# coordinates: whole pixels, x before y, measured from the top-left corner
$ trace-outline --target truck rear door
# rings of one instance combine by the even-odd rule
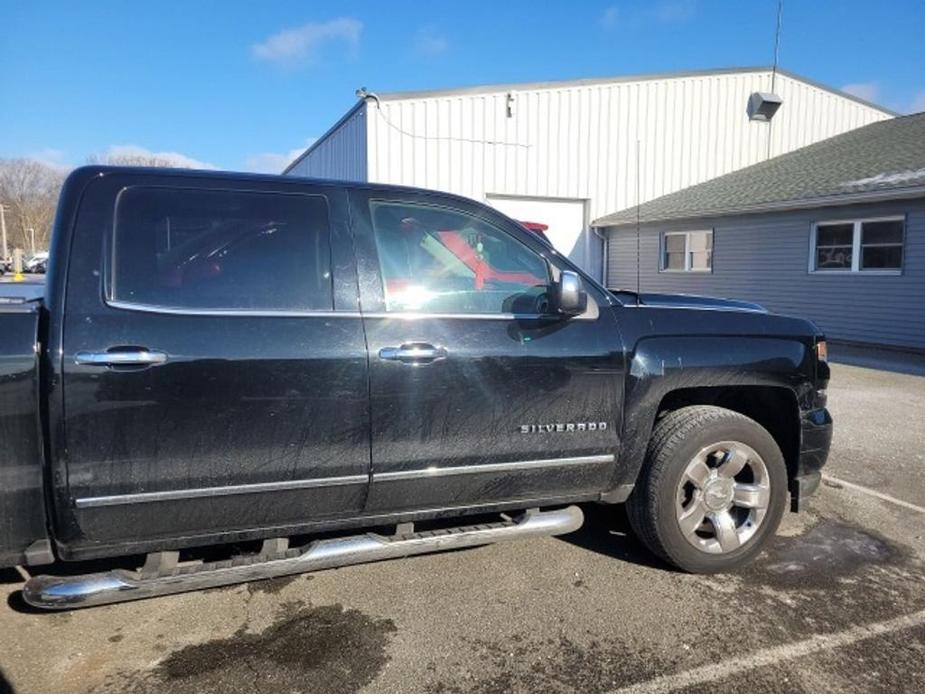
[[[288,534],[307,522],[354,514],[363,507],[369,481],[367,360],[363,328],[358,314],[355,265],[347,222],[346,194],[339,187],[280,181],[172,174],[151,175],[110,172],[91,183],[82,201],[72,241],[62,345],[64,447],[56,464],[66,480],[64,508],[59,510],[59,531],[76,557],[95,545],[183,538],[213,539],[272,528]]]

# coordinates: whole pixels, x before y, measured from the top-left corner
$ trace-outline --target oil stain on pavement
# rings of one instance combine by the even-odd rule
[[[386,651],[391,635],[397,630],[391,620],[372,618],[355,609],[345,609],[339,604],[318,607],[303,607],[295,612],[283,612],[278,620],[259,634],[246,632],[244,627],[230,637],[188,646],[170,654],[152,670],[134,676],[132,681],[119,683],[119,690],[132,692],[195,691],[201,694],[267,691],[352,693],[371,683],[390,659]]]

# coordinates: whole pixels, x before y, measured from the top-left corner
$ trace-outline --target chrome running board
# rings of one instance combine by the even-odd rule
[[[177,563],[177,552],[163,552],[149,555],[145,565],[136,571],[117,569],[106,572],[73,576],[37,576],[28,580],[23,589],[23,598],[31,606],[47,609],[68,609],[122,602],[350,565],[454,549],[478,546],[515,539],[564,534],[578,529],[583,523],[583,512],[575,506],[549,511],[530,510],[517,517],[498,522],[413,533],[412,524],[401,524],[393,536],[372,533],[313,541],[301,548],[289,548],[286,539],[266,540],[260,553],[213,562]]]

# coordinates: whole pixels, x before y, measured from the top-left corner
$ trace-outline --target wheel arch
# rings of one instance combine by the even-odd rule
[[[715,405],[738,412],[753,419],[767,429],[782,450],[790,478],[796,474],[801,440],[800,415],[800,392],[812,386],[812,374],[803,374],[806,363],[806,345],[798,339],[763,337],[735,337],[732,347],[721,348],[716,338],[695,336],[655,337],[641,341],[630,356],[625,389],[621,455],[612,490],[602,495],[602,501],[619,502],[628,496],[643,466],[649,441],[657,421],[668,412],[688,405]]]
[[[791,479],[796,475],[800,449],[800,418],[798,401],[795,394],[791,389],[781,386],[754,385],[750,386],[708,386],[676,389],[666,394],[659,403],[653,428],[666,413],[692,405],[713,405],[737,412],[755,421],[767,430],[777,443],[782,453]]]

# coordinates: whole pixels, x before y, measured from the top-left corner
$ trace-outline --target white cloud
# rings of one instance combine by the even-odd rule
[[[37,151],[28,153],[25,158],[33,160],[52,168],[64,171],[69,170],[73,168],[73,164],[69,161],[65,151],[54,148],[44,148]]]
[[[251,156],[246,160],[246,170],[261,173],[280,174],[283,170],[315,142],[316,138],[310,138],[306,140],[304,145],[290,150],[286,153],[266,152],[259,153]]]
[[[670,0],[659,4],[652,10],[652,15],[659,23],[682,23],[691,19],[696,12],[696,6],[694,0]]]
[[[607,7],[600,18],[600,25],[605,29],[611,29],[617,26],[620,15],[619,8],[615,6]]]
[[[857,83],[852,83],[844,85],[841,90],[847,93],[870,102],[876,102],[879,96],[880,86],[875,82],[861,82]]]
[[[925,91],[922,91],[914,98],[909,109],[908,113],[917,113],[925,111]]]
[[[362,21],[347,17],[343,17],[324,22],[310,22],[300,26],[283,30],[252,46],[252,53],[256,58],[287,67],[314,61],[323,45],[334,42],[343,42],[352,50],[356,50],[363,27]]]
[[[641,30],[657,24],[669,25],[686,23],[696,16],[698,8],[696,0],[665,0],[658,2],[642,3],[622,9],[616,5],[611,5],[605,8],[598,21],[599,25],[606,31],[622,28],[633,30]]]
[[[445,53],[449,47],[449,43],[446,37],[436,32],[433,27],[425,27],[417,31],[414,43],[416,51],[426,56],[435,56]]]
[[[105,163],[135,165],[147,165],[197,169],[217,169],[215,165],[188,156],[181,153],[168,151],[155,151],[133,144],[125,144],[121,145],[112,145],[106,150],[94,156],[94,160]]]

